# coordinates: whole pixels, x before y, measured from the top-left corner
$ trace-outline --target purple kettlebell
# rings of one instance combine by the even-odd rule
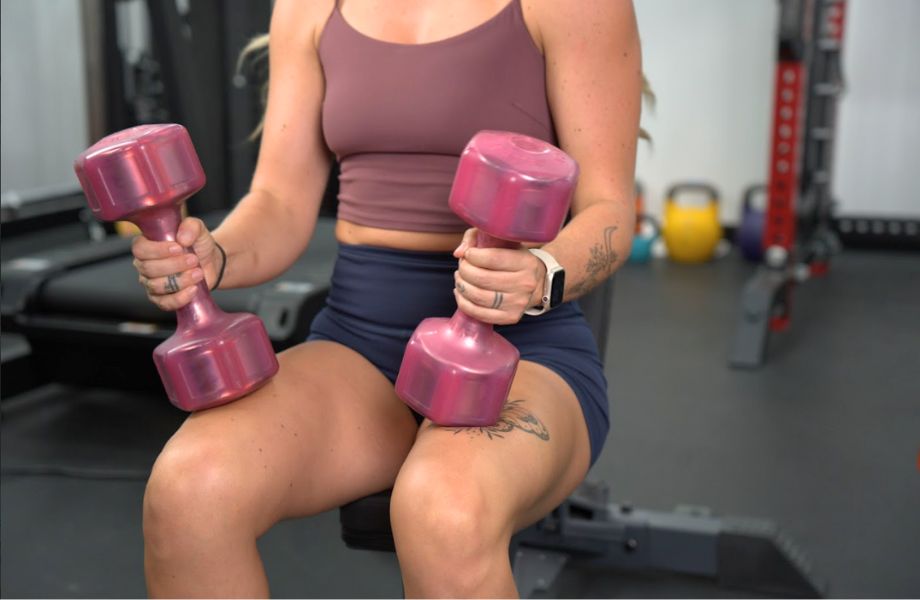
[[[753,200],[759,194],[765,194],[767,189],[765,185],[760,184],[749,186],[744,192],[741,217],[736,236],[736,242],[744,258],[749,261],[757,263],[763,261],[763,239],[766,215],[764,209],[755,207]]]

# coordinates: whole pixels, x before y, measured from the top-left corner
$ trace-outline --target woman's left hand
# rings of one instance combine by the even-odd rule
[[[455,274],[455,285],[454,294],[459,308],[468,315],[486,323],[504,325],[518,323],[526,309],[539,304],[542,296],[545,273],[545,264],[524,248],[475,248],[477,229],[473,228],[465,232],[462,242],[453,253],[459,260],[459,267]]]

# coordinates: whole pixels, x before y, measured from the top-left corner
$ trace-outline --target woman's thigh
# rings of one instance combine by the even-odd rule
[[[372,365],[355,351],[333,342],[311,340],[279,354],[280,370],[270,382],[250,395],[232,403],[191,415],[165,446],[154,467],[151,484],[179,489],[193,485],[198,495],[212,493],[233,506],[221,506],[221,512],[245,515],[257,532],[262,532],[280,519],[315,514],[391,486],[417,432],[417,425],[408,408],[396,397],[392,384]]]
[[[403,487],[410,493],[400,495],[403,500],[417,493],[462,507],[470,497],[478,498],[470,506],[475,510],[477,505],[487,507],[485,514],[476,515],[477,523],[501,528],[507,536],[538,520],[562,502],[586,476],[590,461],[590,443],[582,409],[573,391],[558,374],[539,364],[521,361],[508,400],[498,423],[492,427],[474,428],[439,427],[427,421],[420,428],[416,441],[397,478],[396,493]]]

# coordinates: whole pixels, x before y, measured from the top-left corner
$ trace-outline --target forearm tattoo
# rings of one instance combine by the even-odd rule
[[[618,228],[615,224],[604,229],[604,246],[597,242],[591,250],[591,255],[585,267],[586,274],[584,279],[570,288],[571,293],[578,295],[585,293],[596,285],[606,274],[617,261],[619,257],[613,246],[613,237]]]
[[[444,431],[449,431],[455,434],[465,433],[471,437],[486,437],[490,439],[503,438],[516,429],[532,435],[543,441],[550,441],[550,434],[545,424],[524,406],[522,398],[517,400],[509,400],[504,406],[498,421],[494,425],[486,427],[444,427]],[[435,424],[431,423],[428,427],[439,427]]]

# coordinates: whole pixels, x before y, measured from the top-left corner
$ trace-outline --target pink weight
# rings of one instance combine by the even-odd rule
[[[463,151],[455,176],[449,199],[450,208],[468,223],[494,237],[509,241],[539,243],[547,243],[556,237],[568,212],[578,175],[577,163],[560,149],[542,140],[519,134],[496,131],[481,131],[474,136]]]
[[[180,204],[204,186],[205,175],[185,127],[173,123],[133,127],[105,137],[77,157],[74,168],[93,214],[102,221],[126,220],[135,223],[148,239],[173,242],[181,220]],[[227,403],[251,392],[269,380],[278,371],[278,362],[263,324],[255,315],[244,313],[228,314],[217,308],[203,279],[192,301],[177,311],[177,332],[154,350],[154,360],[170,400],[178,408],[188,411],[196,411]]]
[[[517,248],[520,242],[546,243],[556,237],[569,209],[579,169],[574,160],[555,146],[531,137],[507,132],[483,131],[475,135],[465,148],[458,165],[449,199],[451,209],[478,229],[477,246]],[[483,323],[458,310],[450,319],[428,318],[417,327],[406,349],[396,383],[397,395],[412,408],[439,425],[454,426],[489,426],[497,421],[508,395],[519,360],[519,352],[512,344],[494,331],[491,325]]]

